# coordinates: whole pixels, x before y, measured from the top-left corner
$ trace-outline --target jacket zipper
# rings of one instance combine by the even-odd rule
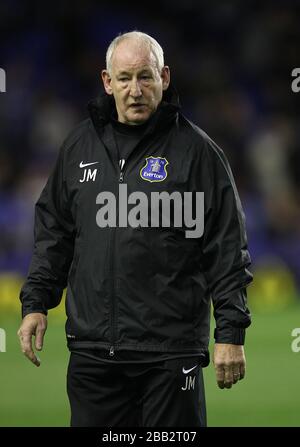
[[[112,274],[113,282],[112,288],[113,292],[112,301],[112,307],[111,324],[112,332],[111,345],[109,349],[109,356],[113,358],[115,351],[115,343],[114,345],[115,339],[115,291],[114,268],[114,256],[112,256],[111,270]],[[128,165],[128,160],[136,150],[139,145],[140,145],[141,141],[134,147],[134,148],[130,154],[126,161],[122,159],[122,160],[121,164],[119,164],[119,169],[118,186],[119,184],[119,183],[123,183],[124,179],[124,167]],[[113,246],[113,250],[115,250],[115,234],[116,228],[114,229]],[[117,202],[118,204],[119,190],[119,185],[117,189]],[[118,157],[118,163],[121,163],[120,162],[120,157]],[[118,154],[119,156],[119,151],[118,150]],[[144,140],[144,138],[141,139]]]
[[[112,263],[111,267],[113,282],[113,286],[112,288],[113,292],[112,299],[112,312],[111,319],[112,335],[112,339],[110,348],[109,352],[109,356],[114,357],[115,347],[114,343],[115,339],[115,294],[114,265],[114,256],[112,256]],[[119,168],[119,174],[118,183],[122,183],[124,179],[124,175],[123,166],[122,164]],[[113,242],[113,248],[115,248],[115,237],[114,235]],[[117,202],[118,204],[118,199],[119,189],[118,187],[117,198]],[[115,233],[116,229],[114,229]]]

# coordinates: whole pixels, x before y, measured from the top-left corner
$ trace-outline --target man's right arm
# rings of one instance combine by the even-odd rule
[[[68,273],[73,257],[75,233],[75,227],[68,204],[64,172],[64,146],[62,146],[53,170],[35,206],[34,235],[34,250],[27,278],[20,292],[20,299],[22,303],[22,324],[18,332],[20,339],[22,350],[33,363],[37,364],[31,346],[31,336],[36,334],[36,345],[41,344],[45,332],[47,325],[47,317],[48,309],[55,307],[60,303],[63,291],[67,284]],[[26,334],[24,343],[24,333]]]

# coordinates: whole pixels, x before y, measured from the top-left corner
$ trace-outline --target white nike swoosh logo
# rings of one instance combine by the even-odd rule
[[[185,374],[189,373],[191,371],[197,367],[198,365],[195,366],[191,368],[192,369],[186,370],[183,366],[182,372]]]
[[[84,168],[84,167],[99,163],[98,161],[96,162],[87,163],[83,163],[83,162],[82,160],[79,166],[80,168]]]

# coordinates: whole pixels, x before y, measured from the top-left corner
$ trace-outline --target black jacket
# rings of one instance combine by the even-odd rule
[[[55,167],[35,206],[34,251],[27,279],[21,290],[22,316],[34,312],[44,312],[60,303],[63,290],[67,285],[66,311],[67,315],[66,329],[68,348],[106,348],[112,353],[114,349],[169,352],[208,352],[211,298],[213,303],[216,328],[214,335],[217,342],[244,344],[245,330],[251,321],[246,298],[246,287],[252,280],[243,212],[230,167],[224,153],[209,136],[182,115],[175,89],[169,88],[155,114],[150,118],[146,133],[132,152],[121,171],[119,164],[119,156],[111,126],[111,117],[115,109],[113,97],[104,95],[89,104],[90,117],[78,125],[62,144]],[[187,238],[184,218],[181,227],[176,226],[171,212],[170,226],[151,227],[150,193],[164,191],[170,194],[176,190],[184,198],[184,192],[204,192],[204,232],[199,238]],[[99,211],[106,209],[108,219],[114,202],[100,202],[99,192],[114,193],[118,213],[119,185],[127,185],[127,194],[138,191],[148,198],[149,209],[145,209],[147,227],[120,226],[117,215],[116,226],[101,227]],[[128,212],[136,206],[127,203]]]

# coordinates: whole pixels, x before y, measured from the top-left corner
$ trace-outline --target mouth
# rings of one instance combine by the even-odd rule
[[[128,107],[134,108],[138,108],[146,106],[145,104],[132,104]]]

